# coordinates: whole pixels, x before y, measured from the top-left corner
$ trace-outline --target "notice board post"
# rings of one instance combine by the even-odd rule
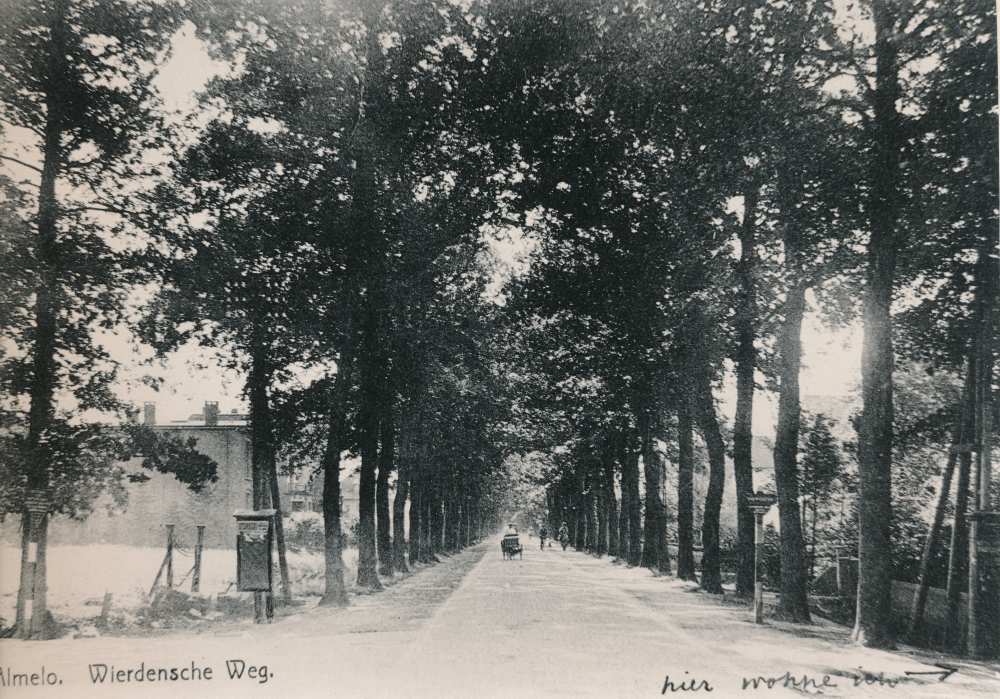
[[[275,509],[251,511],[237,511],[234,515],[237,520],[237,591],[254,591],[254,617],[256,623],[269,622],[273,617],[272,572],[272,548]]]

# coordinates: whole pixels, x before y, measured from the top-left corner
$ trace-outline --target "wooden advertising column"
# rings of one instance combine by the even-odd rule
[[[747,504],[756,517],[755,553],[754,560],[754,597],[755,623],[763,624],[763,571],[762,552],[764,540],[763,517],[775,503],[775,497],[759,492],[747,498]]]
[[[255,623],[270,622],[273,617],[273,582],[272,578],[274,518],[276,511],[272,509],[267,510],[239,511],[235,513],[238,528],[237,545],[237,591],[254,591],[255,599],[254,611]]]

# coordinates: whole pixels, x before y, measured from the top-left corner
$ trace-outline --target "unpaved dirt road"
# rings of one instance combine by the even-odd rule
[[[175,634],[152,638],[100,638],[30,643],[0,640],[1,697],[169,696],[174,697],[476,697],[650,697],[681,694],[705,694],[713,697],[792,696],[806,693],[832,697],[1000,697],[1000,668],[903,652],[891,653],[851,647],[845,630],[821,621],[807,628],[775,623],[756,626],[747,608],[693,591],[691,585],[553,546],[540,552],[537,539],[527,539],[523,559],[502,560],[498,541],[489,541],[397,582],[382,593],[354,598],[348,609],[309,608],[265,626],[246,624],[205,625],[198,634]],[[935,675],[905,675],[936,670],[934,662],[956,663],[960,670],[942,682]],[[16,675],[28,678],[28,685],[14,681]],[[44,683],[29,684],[39,673]]]

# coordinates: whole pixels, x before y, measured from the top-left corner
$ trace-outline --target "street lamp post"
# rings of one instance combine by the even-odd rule
[[[749,497],[747,501],[749,506],[756,516],[755,559],[755,584],[754,595],[755,623],[763,624],[763,578],[762,551],[764,540],[763,517],[770,509],[774,505],[775,499],[771,496],[758,491],[755,495]]]

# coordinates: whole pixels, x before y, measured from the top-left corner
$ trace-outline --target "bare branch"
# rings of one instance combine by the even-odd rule
[[[866,72],[858,62],[854,52],[853,41],[845,53],[846,59],[855,72],[856,82],[862,91],[864,99],[870,103],[874,102],[875,92],[870,86],[866,77]]]
[[[23,128],[28,130],[36,134],[39,138],[44,139],[44,133],[32,126],[28,126],[14,122],[4,118],[0,117],[0,121],[8,124],[16,128]]]
[[[0,155],[0,159],[7,160],[18,164],[22,166],[30,169],[42,175],[42,170],[35,166],[29,164],[16,158],[4,155]]]
[[[902,33],[912,20],[925,10],[928,5],[930,0],[922,0],[919,2],[915,2],[908,13],[900,17],[899,26]]]
[[[900,51],[915,53],[920,43],[922,33],[945,15],[945,11],[942,7],[936,12],[932,10],[928,12],[926,17],[911,31],[904,33],[905,28],[916,14],[914,13],[905,23],[901,23],[899,38],[896,43],[897,49]]]
[[[63,167],[67,169],[79,169],[88,167],[100,161],[97,159],[86,161],[69,161],[65,163]]]

